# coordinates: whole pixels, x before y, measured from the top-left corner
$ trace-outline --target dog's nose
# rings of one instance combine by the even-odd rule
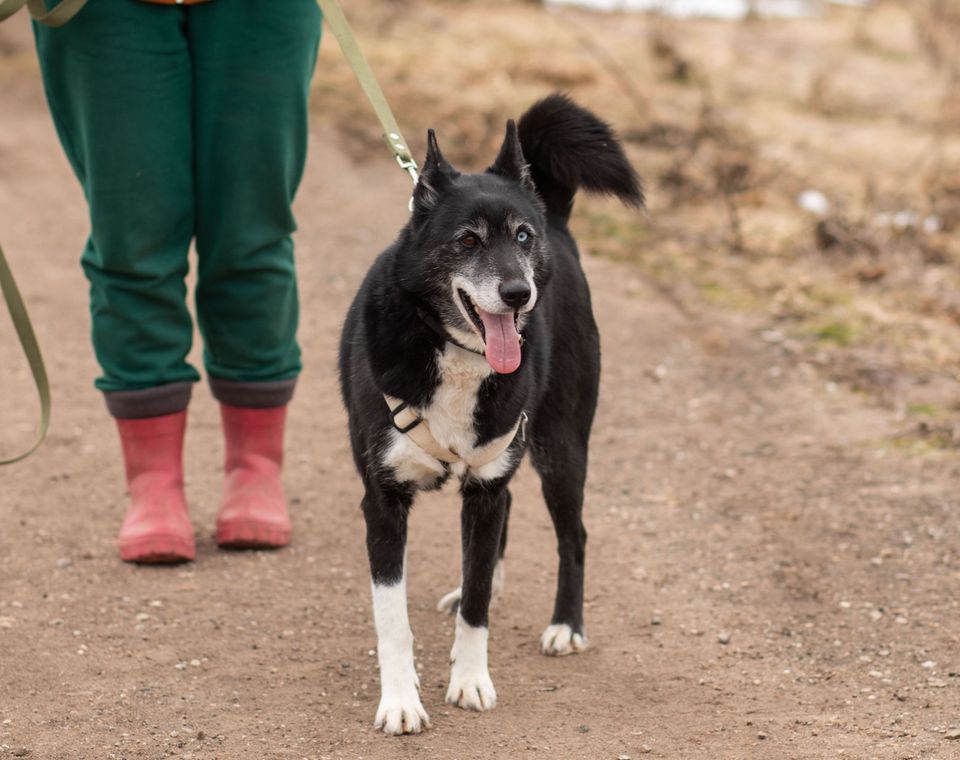
[[[511,279],[501,283],[499,287],[499,293],[503,301],[512,308],[516,310],[522,307],[528,302],[531,296],[531,289],[529,285],[525,280],[519,279]]]

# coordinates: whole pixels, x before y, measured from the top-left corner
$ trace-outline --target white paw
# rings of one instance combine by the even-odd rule
[[[452,615],[457,612],[462,596],[462,585],[458,587],[445,595],[438,601],[436,608],[440,612]],[[502,594],[505,583],[505,563],[502,558],[497,561],[492,577],[491,590],[491,595],[492,601],[496,599]]]
[[[397,735],[419,733],[430,726],[428,715],[423,707],[415,685],[411,684],[408,688],[394,692],[382,694],[375,721],[375,727],[383,730],[386,735]]]
[[[436,609],[440,612],[452,615],[457,611],[462,594],[462,587],[458,587],[442,597],[437,604]]]
[[[451,652],[451,670],[450,681],[445,701],[463,708],[480,711],[492,709],[496,703],[497,696],[488,669],[487,645],[488,641],[488,629],[484,626],[469,626],[458,613],[457,617],[455,639]]]
[[[544,655],[553,656],[563,656],[583,651],[587,646],[586,636],[574,632],[570,625],[564,624],[552,624],[546,628],[541,637],[540,643],[541,651]]]
[[[462,666],[458,668],[458,663],[454,662],[451,671],[450,683],[446,696],[446,701],[461,708],[482,711],[491,709],[496,705],[497,695],[488,671],[485,668],[481,671]]]

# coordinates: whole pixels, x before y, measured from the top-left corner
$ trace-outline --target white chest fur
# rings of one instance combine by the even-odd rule
[[[418,412],[429,426],[430,431],[440,446],[469,460],[475,451],[476,435],[474,427],[474,414],[481,383],[494,372],[485,358],[449,343],[438,357],[438,368],[441,380],[428,406]],[[443,464],[426,452],[406,436],[394,430],[391,434],[391,443],[385,452],[383,460],[384,466],[393,469],[398,480],[426,483],[434,480],[445,472]],[[471,475],[480,479],[495,479],[509,467],[512,454],[506,451],[491,462],[471,471]],[[461,477],[466,474],[466,465],[461,461],[450,466],[451,473]]]

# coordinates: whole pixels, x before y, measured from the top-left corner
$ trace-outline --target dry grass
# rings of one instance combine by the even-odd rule
[[[833,10],[822,18],[803,21],[678,21],[655,16],[593,14],[571,10],[549,11],[532,3],[378,2],[351,3],[351,18],[412,144],[422,154],[424,129],[435,126],[447,155],[466,168],[479,169],[494,155],[505,120],[548,91],[566,90],[616,124],[648,186],[649,215],[640,217],[606,201],[581,200],[575,216],[576,232],[592,253],[634,262],[659,286],[694,311],[704,302],[755,313],[763,326],[783,333],[802,359],[814,362],[828,374],[909,411],[911,404],[934,404],[954,415],[960,354],[960,55],[960,3],[950,0],[876,3],[870,10]],[[355,155],[381,159],[378,128],[331,39],[322,52],[316,95],[316,114],[338,125]],[[799,208],[796,196],[812,187],[831,200],[830,213],[819,219]]]

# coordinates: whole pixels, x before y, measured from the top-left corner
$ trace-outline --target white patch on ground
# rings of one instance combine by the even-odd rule
[[[444,595],[438,602],[436,607],[438,611],[448,614],[452,614],[462,598],[462,580],[461,585]],[[492,579],[492,591],[491,589],[492,601],[501,596],[505,583],[505,560],[499,559],[495,567]]]
[[[570,625],[564,624],[551,624],[544,631],[541,637],[540,644],[542,653],[549,656],[563,656],[583,651],[587,646],[586,636],[574,632]]]
[[[473,627],[466,624],[461,615],[457,614],[455,641],[451,653],[451,671],[450,682],[446,697],[447,702],[463,708],[481,711],[492,709],[496,703],[496,692],[489,674],[487,653],[488,631],[487,627]]]
[[[743,19],[753,12],[761,17],[798,18],[814,17],[823,12],[816,0],[549,0],[548,5],[573,5],[601,11],[634,12],[654,12],[669,16],[685,18],[697,16],[726,19]],[[833,4],[854,6],[858,7],[868,4],[871,0],[827,0]]]
[[[405,576],[399,582],[389,586],[372,584],[374,616],[378,641],[377,650],[380,669],[381,697],[374,724],[388,734],[418,733],[429,726],[429,718],[422,705],[419,694],[419,681],[414,664],[413,637],[408,621]]]

